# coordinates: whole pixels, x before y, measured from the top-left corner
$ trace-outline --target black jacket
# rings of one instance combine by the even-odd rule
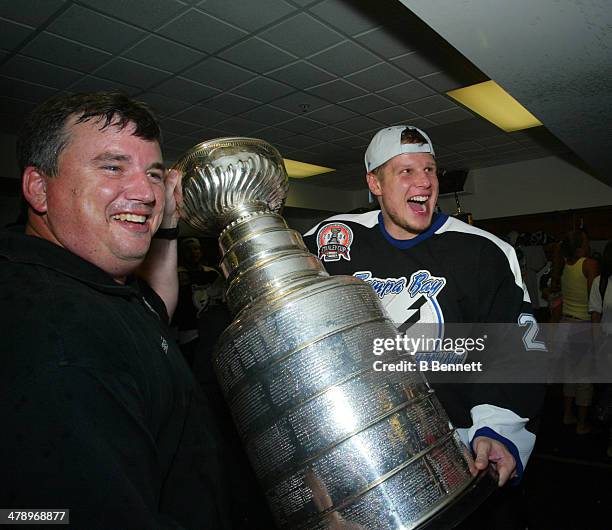
[[[0,234],[0,321],[3,327],[0,360],[0,470],[0,506],[7,508],[70,508],[71,528],[151,529],[156,528],[227,528],[221,450],[207,406],[177,348],[167,334],[167,317],[162,301],[149,289],[145,297],[142,287],[134,281],[119,286],[102,270],[46,240],[5,231]]]

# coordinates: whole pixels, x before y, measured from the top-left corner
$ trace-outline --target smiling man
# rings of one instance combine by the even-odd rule
[[[167,285],[166,309],[160,295],[134,276],[155,240],[156,271],[176,275],[177,173],[165,171],[160,148],[161,133],[158,124],[146,106],[117,93],[63,95],[43,103],[25,122],[18,140],[18,155],[22,171],[22,190],[29,209],[25,231],[0,232],[0,312],[3,325],[0,415],[3,434],[0,438],[0,506],[7,508],[69,509],[72,528],[226,528],[222,460],[210,414],[179,351],[169,336],[167,324],[176,285]]]
[[[305,234],[304,239],[311,251],[319,256],[330,274],[350,274],[362,279],[372,286],[400,332],[410,333],[410,327],[416,324],[426,324],[442,337],[445,323],[476,323],[517,322],[519,315],[530,312],[529,297],[524,289],[517,260],[513,249],[493,235],[436,211],[439,188],[434,148],[428,135],[414,126],[398,125],[380,130],[372,139],[365,153],[366,180],[370,191],[378,200],[380,210],[357,215],[337,215],[322,222]],[[543,389],[532,385],[519,391],[515,385],[455,384],[434,385],[438,396],[466,445],[474,451],[476,471],[484,469],[492,462],[498,470],[500,487],[513,477],[520,478],[535,443],[530,421],[538,412]],[[524,528],[520,520],[513,526],[511,520],[519,512],[511,507],[509,513],[494,502],[489,514],[479,517],[484,528]],[[469,521],[466,528],[480,528],[477,522]],[[495,526],[500,517],[505,518],[501,526]]]

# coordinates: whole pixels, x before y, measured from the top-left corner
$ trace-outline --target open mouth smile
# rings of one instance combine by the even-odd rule
[[[426,204],[430,196],[422,195],[411,196],[407,201],[408,205],[411,210],[417,213],[426,213]]]
[[[119,213],[121,214],[116,214],[112,216],[113,221],[114,220],[127,222],[134,223],[143,224],[146,222],[148,217],[144,215],[140,215],[129,213]]]

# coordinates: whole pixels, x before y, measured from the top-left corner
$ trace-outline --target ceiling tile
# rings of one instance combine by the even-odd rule
[[[127,85],[117,82],[89,75],[81,78],[69,87],[71,91],[78,92],[116,91],[119,91],[131,96],[132,96],[143,91],[139,88]]]
[[[158,30],[158,33],[172,39],[206,52],[212,53],[233,43],[247,35],[247,33],[239,29],[229,25],[198,10],[194,9],[190,9]]]
[[[416,127],[425,129],[428,133],[428,129],[433,127],[437,124],[432,121],[428,119],[420,117],[416,117],[418,118],[410,118],[409,121],[408,125],[411,125]],[[434,145],[435,147],[435,143],[434,141]]]
[[[205,107],[220,111],[230,115],[238,114],[249,110],[262,104],[260,102],[230,93],[225,93],[214,97],[201,104]]]
[[[416,77],[426,76],[426,75],[441,71],[444,69],[442,65],[427,58],[417,52],[413,52],[392,60],[392,63],[401,68],[405,71]]]
[[[118,53],[144,36],[145,32],[132,26],[80,6],[73,4],[47,27],[48,31],[112,53]],[[84,28],[91,28],[91,31],[84,31]]]
[[[320,155],[333,155],[330,157],[328,157],[328,160],[332,158],[336,158],[337,153],[339,149],[338,146],[330,142],[325,142],[323,143],[319,143],[308,148],[309,151]]]
[[[294,4],[298,5],[301,7],[305,7],[312,4],[319,2],[322,0],[291,0]]]
[[[33,103],[27,102],[19,99],[6,96],[0,96],[0,115],[22,115],[24,116],[37,106]],[[0,130],[3,130],[4,123],[0,119]],[[5,81],[0,76],[0,85]]]
[[[263,73],[286,65],[295,60],[295,57],[284,52],[276,47],[265,42],[260,39],[255,37],[242,42],[218,55],[224,59],[259,73]]]
[[[192,147],[199,143],[216,138],[222,137],[226,134],[222,130],[214,127],[205,127],[198,130],[191,134],[193,140]]]
[[[458,108],[455,104],[445,97],[440,95],[434,95],[436,96],[431,96],[405,104],[405,107],[414,112],[422,116],[426,116],[433,113],[453,108]]]
[[[517,143],[508,144],[499,146],[489,147],[488,148],[487,152],[491,153],[500,154],[504,154],[520,152],[524,151],[525,149],[524,145]]]
[[[353,35],[364,32],[378,25],[377,21],[375,20],[360,8],[364,2],[356,2],[353,0],[352,4],[342,0],[327,0],[308,9],[309,10],[331,25],[350,35]]]
[[[184,154],[184,150],[182,149],[171,148],[164,145],[163,148],[163,152],[164,162],[167,167],[173,166],[178,159]]]
[[[201,127],[210,127],[229,118],[229,114],[218,111],[198,105],[194,105],[183,111],[173,116],[173,118],[182,121],[199,125]]]
[[[22,125],[25,118],[36,106],[28,102],[0,96],[0,131],[13,135],[17,135]],[[18,175],[18,171],[16,168],[13,173],[17,181]],[[6,171],[5,175],[10,176],[11,171]]]
[[[373,65],[381,61],[370,52],[350,41],[346,41],[342,43],[309,58],[309,62],[336,74],[342,76],[346,75]]]
[[[460,138],[464,140],[477,140],[481,138],[494,136],[500,134],[501,130],[491,123],[479,117],[475,117],[474,119],[436,126],[427,131],[435,144],[439,143],[443,145],[447,145],[451,143],[455,143],[456,139]]]
[[[131,60],[120,58],[115,58],[96,71],[96,75],[116,81],[143,88],[148,88],[166,79],[170,74],[166,72],[152,68]]]
[[[461,80],[452,76],[451,74],[443,72],[438,72],[430,75],[419,77],[419,80],[437,91],[444,93],[464,86]]]
[[[17,99],[32,101],[38,103],[43,101],[56,94],[57,90],[53,88],[15,79],[12,79],[0,76],[0,93],[5,96]]]
[[[387,108],[393,105],[392,103],[374,94],[370,94],[342,102],[341,105],[359,113],[366,114]]]
[[[267,105],[265,106],[261,106],[243,113],[241,116],[248,119],[253,120],[266,125],[274,125],[291,119],[295,117],[295,114],[275,107],[271,105]]]
[[[16,55],[6,61],[0,68],[0,75],[3,75],[55,88],[63,89],[84,75],[79,72],[58,66],[52,65],[42,61],[20,55]]]
[[[417,115],[400,106],[395,106],[375,112],[368,113],[368,116],[377,120],[386,125],[400,124],[404,123],[409,124],[411,119]]]
[[[64,0],[5,0],[0,3],[0,17],[27,24],[33,26],[38,26],[43,23],[46,19],[66,3]]]
[[[362,155],[365,151],[369,142],[365,141],[365,140],[358,136],[350,136],[348,137],[342,138],[334,140],[334,143],[343,147],[347,149],[353,149],[358,150]]]
[[[295,91],[295,88],[286,85],[264,77],[256,77],[255,79],[233,89],[232,92],[233,92],[246,97],[251,97],[256,96],[259,101],[268,102],[288,94]]]
[[[321,124],[315,121],[308,118],[302,117],[298,117],[281,124],[280,125],[281,128],[297,133],[307,133],[320,127],[321,127]]]
[[[474,115],[468,111],[462,108],[456,108],[447,110],[430,114],[427,115],[427,118],[433,121],[438,124],[442,124],[451,123],[467,119],[471,119],[474,118]]]
[[[283,158],[287,159],[300,161],[305,163],[309,163],[316,164],[320,162],[316,154],[314,154],[304,149],[297,149],[283,146],[282,150],[278,150],[280,151]],[[291,182],[295,182],[294,177],[289,177],[289,182],[291,187]],[[291,228],[291,221],[284,215],[284,216]],[[288,211],[285,208],[284,212]],[[313,177],[306,177],[309,179]],[[300,179],[303,181],[306,179]]]
[[[406,82],[411,80],[410,76],[398,69],[386,63],[380,63],[370,68],[346,77],[347,80],[360,86],[372,91],[378,91],[390,86]]]
[[[250,80],[253,74],[239,67],[213,57],[203,60],[197,65],[182,73],[183,77],[223,90],[227,90],[248,80]]]
[[[170,118],[164,118],[161,121],[161,125],[162,131],[166,130],[173,133],[180,135],[188,135],[194,133],[202,128],[202,125],[197,125],[185,122]]]
[[[174,149],[183,152],[187,150],[195,144],[197,144],[197,141],[192,140],[191,136],[181,135],[173,135],[164,142],[164,151],[167,151],[167,148]]]
[[[358,116],[347,120],[346,120],[336,124],[336,126],[352,134],[358,134],[367,133],[373,130],[377,130],[381,128],[381,123],[369,118],[362,116]]]
[[[26,55],[85,72],[92,72],[113,57],[110,53],[103,52],[79,43],[45,32],[38,35],[29,43],[23,48],[22,52]]]
[[[336,102],[356,97],[365,94],[365,90],[355,86],[340,79],[339,79],[307,89],[308,92],[320,97],[325,98],[332,102]]]
[[[260,37],[271,43],[300,57],[305,57],[338,43],[345,39],[341,35],[305,13],[301,13],[263,32]]]
[[[195,103],[213,96],[219,93],[218,90],[181,77],[173,77],[154,87],[152,91],[161,94],[186,101],[190,103]]]
[[[465,141],[446,145],[446,147],[460,153],[466,151],[480,151],[484,149],[480,144],[474,141]]]
[[[505,134],[496,135],[489,137],[481,138],[477,141],[481,144],[487,147],[491,147],[510,144],[514,144],[514,140],[509,136]]]
[[[279,107],[290,112],[301,114],[303,111],[303,106],[307,104],[309,112],[327,105],[327,102],[304,92],[296,92],[294,93],[279,99],[274,102],[274,106]]]
[[[317,85],[333,79],[335,77],[329,73],[303,61],[298,61],[296,63],[267,74],[267,76],[278,80],[300,89],[303,89]]]
[[[184,109],[186,104],[184,101],[179,100],[151,92],[146,93],[138,96],[138,98],[150,105],[157,115],[164,116],[172,115]]]
[[[288,136],[283,139],[282,144],[290,147],[295,148],[301,149],[308,148],[317,144],[321,141],[306,135],[300,134],[295,134],[297,135]]]
[[[127,51],[123,53],[123,56],[140,62],[149,65],[175,73],[184,69],[205,57],[202,53],[155,35],[151,35],[143,40]]]
[[[234,116],[216,125],[216,127],[220,128],[223,130],[229,131],[230,135],[235,136],[247,136],[256,131],[262,129],[262,124],[239,117]]]
[[[345,137],[347,133],[335,127],[331,126],[324,127],[320,127],[315,130],[309,132],[310,135],[321,140],[329,141],[333,141],[337,142],[338,139]]]
[[[413,47],[406,38],[402,38],[397,32],[394,32],[392,28],[379,27],[360,35],[355,38],[359,43],[385,58],[390,58],[405,54],[409,52],[413,51]]]
[[[204,0],[197,3],[198,8],[226,21],[250,31],[254,31],[275,21],[287,15],[297,9],[282,0],[263,0],[251,1],[229,2],[226,0]]]
[[[269,127],[258,131],[258,137],[274,145],[278,143],[282,143],[282,140],[290,136],[293,136],[293,133],[285,130],[274,127]]]
[[[17,47],[33,32],[32,28],[5,20],[0,19],[0,48],[11,49]]]
[[[401,104],[435,94],[435,92],[418,81],[409,81],[381,91],[378,94],[396,103]]]
[[[338,105],[329,105],[314,111],[307,114],[307,116],[324,123],[333,124],[357,116],[355,112],[344,108]]]
[[[80,0],[80,2],[100,11],[131,23],[137,26],[152,29],[156,28],[161,24],[167,21],[185,9],[185,5],[176,0],[106,0],[102,1],[98,0]]]

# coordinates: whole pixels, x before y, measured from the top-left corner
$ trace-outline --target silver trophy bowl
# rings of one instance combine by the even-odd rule
[[[227,303],[235,318],[217,342],[214,362],[216,373],[249,457],[265,493],[278,528],[403,530],[452,527],[479,504],[494,486],[494,478],[486,473],[474,479],[469,470],[470,457],[429,385],[419,372],[374,372],[373,339],[395,337],[397,332],[370,286],[351,276],[329,276],[317,257],[309,253],[299,233],[289,228],[279,213],[288,189],[288,179],[280,153],[264,141],[248,138],[222,138],[200,143],[183,156],[174,166],[183,172],[182,219],[195,229],[209,235],[218,235],[222,255],[221,268],[227,280]]]

